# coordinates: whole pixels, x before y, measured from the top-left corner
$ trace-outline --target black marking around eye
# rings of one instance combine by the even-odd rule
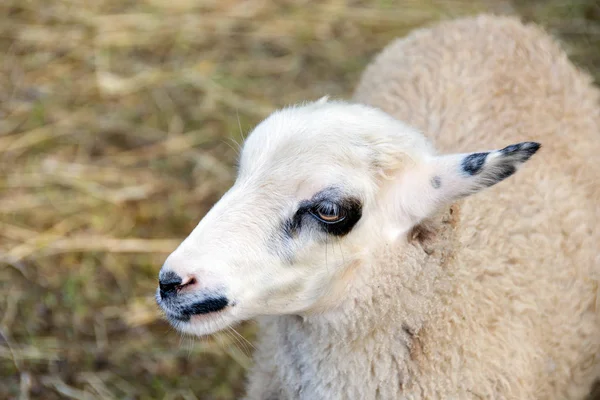
[[[470,175],[475,175],[480,172],[481,168],[482,168],[489,153],[485,152],[486,153],[474,153],[464,158],[461,165],[463,170]]]
[[[441,187],[441,179],[440,177],[436,175],[431,180],[431,184],[433,188],[438,189]]]
[[[303,219],[310,210],[310,202],[305,200],[301,202],[296,212],[292,218],[285,221],[284,224],[284,231],[287,237],[293,237],[301,230],[303,223]]]
[[[362,215],[362,205],[356,198],[344,198],[338,203],[340,208],[345,212],[346,217],[342,220],[340,222],[329,224],[319,222],[328,233],[337,236],[343,236],[349,233],[361,217]]]
[[[345,197],[335,189],[326,189],[314,195],[312,199],[302,201],[293,217],[283,223],[284,234],[289,237],[293,237],[307,224],[317,224],[319,228],[330,234],[337,236],[343,236],[349,233],[362,216],[362,204],[357,198],[351,197]],[[330,203],[325,205],[330,208],[333,203],[346,217],[340,221],[333,223],[327,223],[319,220],[312,215],[320,208],[324,207],[322,203]]]

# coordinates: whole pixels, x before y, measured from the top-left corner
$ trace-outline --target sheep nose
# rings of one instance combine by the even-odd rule
[[[181,286],[183,282],[182,278],[172,271],[168,271],[164,272],[162,270],[159,276],[159,283],[160,295],[162,299],[173,297],[177,294],[177,289]]]

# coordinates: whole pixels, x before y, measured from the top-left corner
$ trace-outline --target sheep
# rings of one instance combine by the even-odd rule
[[[179,331],[199,336],[213,333],[241,321],[256,319],[261,327],[245,399],[574,399],[583,399],[600,373],[600,250],[600,182],[600,130],[599,93],[587,75],[574,67],[558,44],[540,28],[506,16],[481,15],[442,22],[414,32],[390,44],[367,66],[350,101],[324,99],[278,110],[257,125],[243,144],[236,181],[168,258],[160,271],[157,300],[172,325]]]

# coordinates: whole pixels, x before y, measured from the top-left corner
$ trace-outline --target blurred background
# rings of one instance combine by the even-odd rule
[[[252,322],[203,340],[182,337],[164,322],[153,300],[158,270],[167,257],[233,181],[238,144],[254,125],[277,107],[326,95],[348,98],[367,62],[391,40],[434,21],[489,11],[516,15],[543,25],[563,42],[573,61],[600,81],[600,3],[595,0],[506,0],[196,0],[1,0],[0,5],[0,399],[232,399],[240,397],[256,332]]]

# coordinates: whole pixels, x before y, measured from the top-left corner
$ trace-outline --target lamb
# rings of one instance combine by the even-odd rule
[[[600,229],[600,126],[599,93],[588,76],[573,66],[555,41],[540,29],[511,17],[482,15],[439,23],[416,31],[386,47],[364,71],[351,102],[325,99],[279,110],[257,125],[244,144],[236,182],[167,259],[159,275],[157,300],[174,328],[193,335],[208,335],[243,320],[258,319],[261,334],[248,380],[247,399],[583,399],[600,373]]]

